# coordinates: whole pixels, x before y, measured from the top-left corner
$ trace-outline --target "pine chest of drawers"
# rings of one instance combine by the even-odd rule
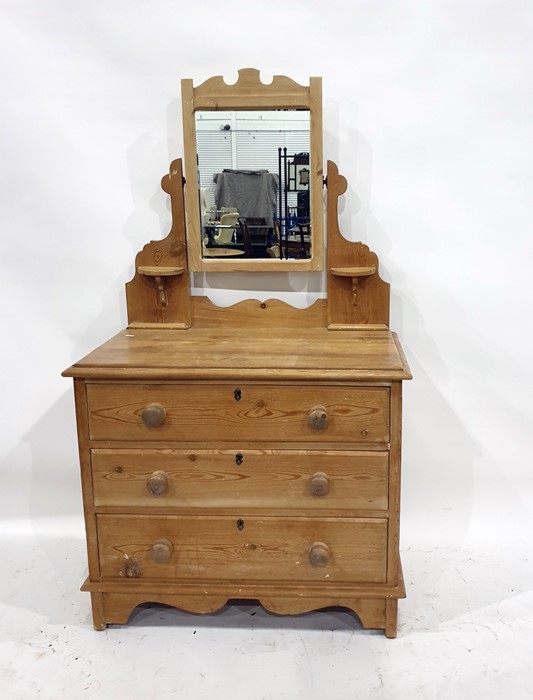
[[[181,159],[174,160],[160,185],[170,197],[172,224],[166,238],[148,242],[136,256],[134,277],[125,285],[129,327],[63,373],[74,379],[89,575],[82,589],[91,593],[94,627],[126,622],[135,606],[147,602],[163,603],[194,612],[210,613],[233,599],[258,600],[268,611],[292,614],[338,605],[353,610],[364,627],[383,629],[390,638],[397,634],[397,601],[405,595],[399,552],[402,381],[412,378],[397,337],[389,329],[390,287],[380,276],[378,256],[363,243],[348,240],[339,230],[338,201],[348,184],[331,160],[323,169],[321,78],[310,78],[308,87],[281,75],[264,84],[257,69],[244,68],[234,84],[217,75],[195,87],[189,78],[182,81],[186,188]],[[210,171],[199,156],[196,119],[219,110],[265,112],[269,124],[275,113],[278,168],[276,201],[262,214],[270,245],[265,251],[254,251],[247,222],[262,195],[254,186],[240,202],[239,229],[223,247],[214,245],[206,228],[208,198],[217,198]],[[191,292],[189,273],[315,273],[324,269],[325,297],[300,310],[278,300],[248,300],[223,308]],[[301,153],[289,155],[281,133],[295,129],[294,115],[302,128],[297,143],[309,143]],[[302,237],[297,250],[287,242],[295,227]],[[323,208],[323,185],[327,185],[326,217]],[[264,145],[254,155],[262,163]],[[237,171],[250,182],[251,171]],[[235,213],[237,201],[225,202]],[[325,217],[327,246],[322,244]],[[197,176],[204,167],[202,186]]]
[[[83,588],[91,593],[95,628],[102,629],[109,623],[125,623],[134,607],[143,602],[160,602],[195,612],[212,612],[233,599],[254,599],[275,613],[296,613],[337,605],[353,609],[364,627],[383,628],[387,636],[395,636],[397,602],[404,594],[399,554],[399,514],[402,381],[411,377],[396,336],[387,329],[332,331],[318,326],[230,328],[225,324],[185,329],[129,328],[63,373],[74,378],[90,574]]]

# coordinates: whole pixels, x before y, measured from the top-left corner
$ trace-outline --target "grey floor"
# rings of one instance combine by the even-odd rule
[[[113,626],[102,632],[92,631],[89,596],[78,589],[87,572],[82,523],[77,519],[52,520],[4,523],[0,533],[0,697],[4,700],[83,698],[143,700],[170,698],[240,700],[327,699],[342,700],[438,698],[458,700],[533,699],[533,562],[521,551],[492,552],[489,545],[471,549],[440,547],[403,548],[402,557],[409,598],[400,602],[399,638],[388,641],[381,633],[362,630],[349,612],[335,609],[293,617],[277,617],[250,603],[237,602],[212,615],[198,616],[148,604],[136,610],[127,626]],[[414,522],[406,528],[416,532]]]

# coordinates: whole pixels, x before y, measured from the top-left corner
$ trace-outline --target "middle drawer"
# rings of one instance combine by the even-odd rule
[[[388,509],[388,453],[375,451],[243,450],[171,450],[149,449],[93,449],[92,456],[94,502],[96,506],[130,507],[135,506],[198,508],[251,507],[325,510]]]

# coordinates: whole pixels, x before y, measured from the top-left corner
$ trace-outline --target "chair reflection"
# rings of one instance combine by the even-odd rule
[[[215,226],[215,232],[213,238],[213,242],[217,245],[225,245],[233,243],[236,230],[235,225],[239,218],[239,213],[235,211],[236,212],[222,213],[220,220]]]
[[[238,220],[242,241],[246,257],[253,257],[253,250],[250,232],[248,226],[247,219],[244,217],[239,217]]]
[[[274,220],[272,229],[273,233],[273,239],[271,245],[265,249],[267,253],[271,258],[283,258],[283,251],[282,247],[280,243],[280,228],[278,220]]]

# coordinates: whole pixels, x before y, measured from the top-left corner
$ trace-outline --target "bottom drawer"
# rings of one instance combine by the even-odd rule
[[[97,515],[101,577],[138,577],[160,579],[192,579],[211,580],[232,579],[243,581],[296,581],[381,582],[386,581],[387,519],[323,518],[298,518],[207,516],[153,516]]]

